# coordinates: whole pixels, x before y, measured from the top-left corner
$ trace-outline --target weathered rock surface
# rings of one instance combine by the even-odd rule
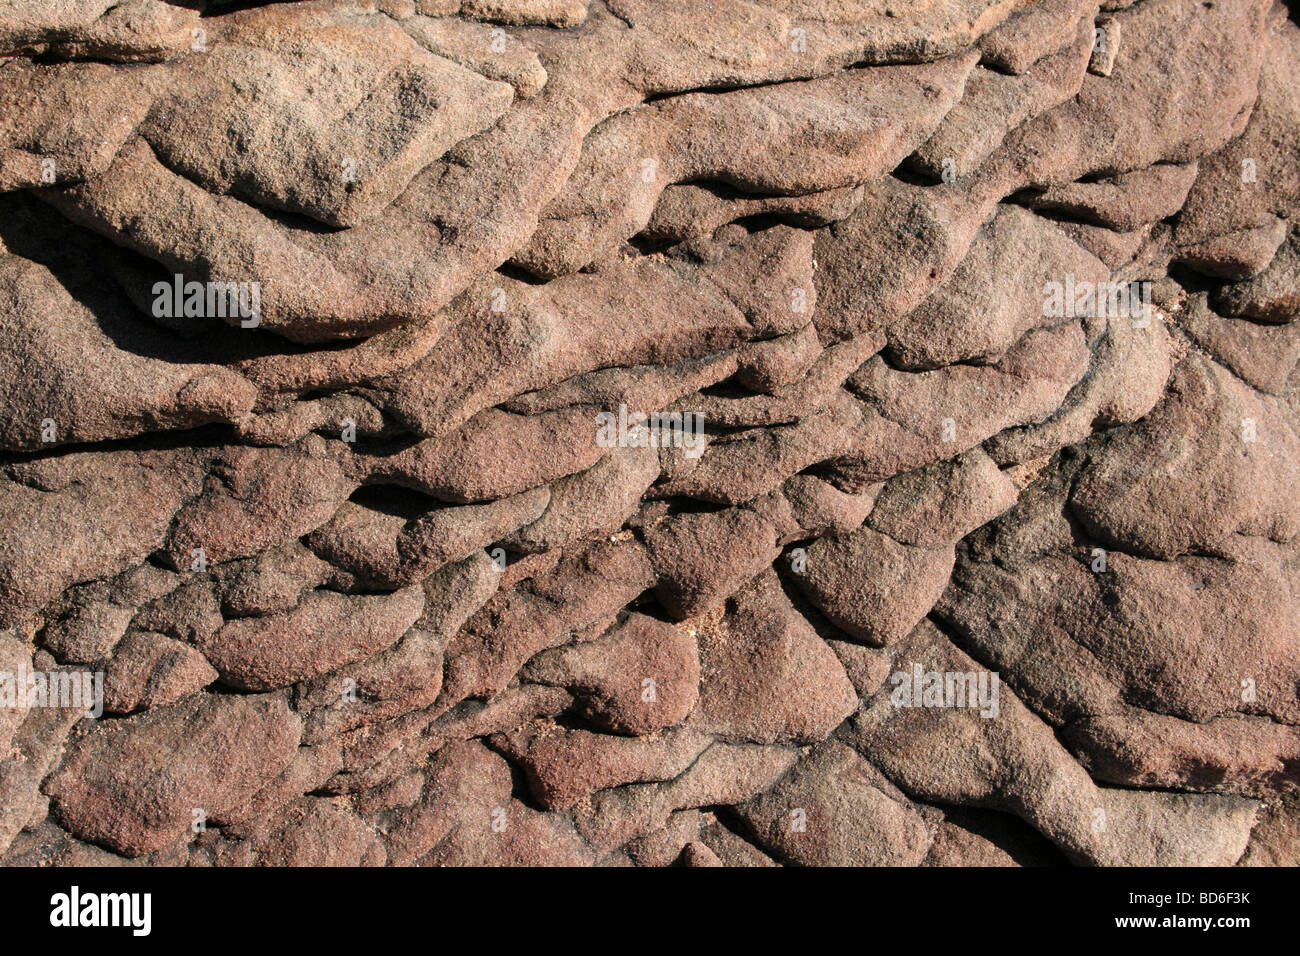
[[[228,697],[207,695],[190,701],[99,726],[73,744],[62,768],[47,783],[58,819],[75,835],[132,856],[157,850],[190,828],[196,807],[215,822],[242,808],[244,802],[288,764],[297,746],[301,724],[281,696]]]
[[[292,866],[464,865],[741,866],[1300,865],[1300,90],[1300,26],[1275,0],[954,0],[893,4],[848,0],[432,0],[224,2],[0,0],[0,862],[7,865]]]

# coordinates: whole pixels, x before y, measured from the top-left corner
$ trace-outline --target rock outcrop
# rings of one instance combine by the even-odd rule
[[[948,0],[938,3],[593,0],[225,1],[0,0],[0,862],[219,866],[596,865],[692,866],[1296,865],[1300,753],[1300,25],[1275,0]]]

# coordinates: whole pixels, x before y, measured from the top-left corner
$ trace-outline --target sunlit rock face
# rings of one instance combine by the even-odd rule
[[[294,3],[0,0],[0,863],[211,865],[1295,865],[1300,862],[1300,372],[1300,29],[1270,0],[947,0],[937,3],[592,0],[310,0]]]

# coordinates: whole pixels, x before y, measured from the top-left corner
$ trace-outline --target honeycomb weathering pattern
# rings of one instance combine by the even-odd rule
[[[938,0],[719,0],[706,4],[619,0],[312,0],[296,3],[0,1],[0,858],[5,864],[304,865],[1295,865],[1300,858],[1300,132],[1300,27],[1273,0]]]

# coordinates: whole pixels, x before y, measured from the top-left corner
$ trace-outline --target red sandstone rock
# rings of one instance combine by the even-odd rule
[[[730,0],[676,5],[637,0],[306,0],[294,3],[31,1],[0,4],[0,859],[6,865],[290,866],[1296,865],[1297,839],[1300,384],[1300,27],[1270,0],[963,0],[883,6],[863,0]],[[58,696],[102,671],[100,701]],[[18,673],[47,680],[45,699],[16,690]]]

